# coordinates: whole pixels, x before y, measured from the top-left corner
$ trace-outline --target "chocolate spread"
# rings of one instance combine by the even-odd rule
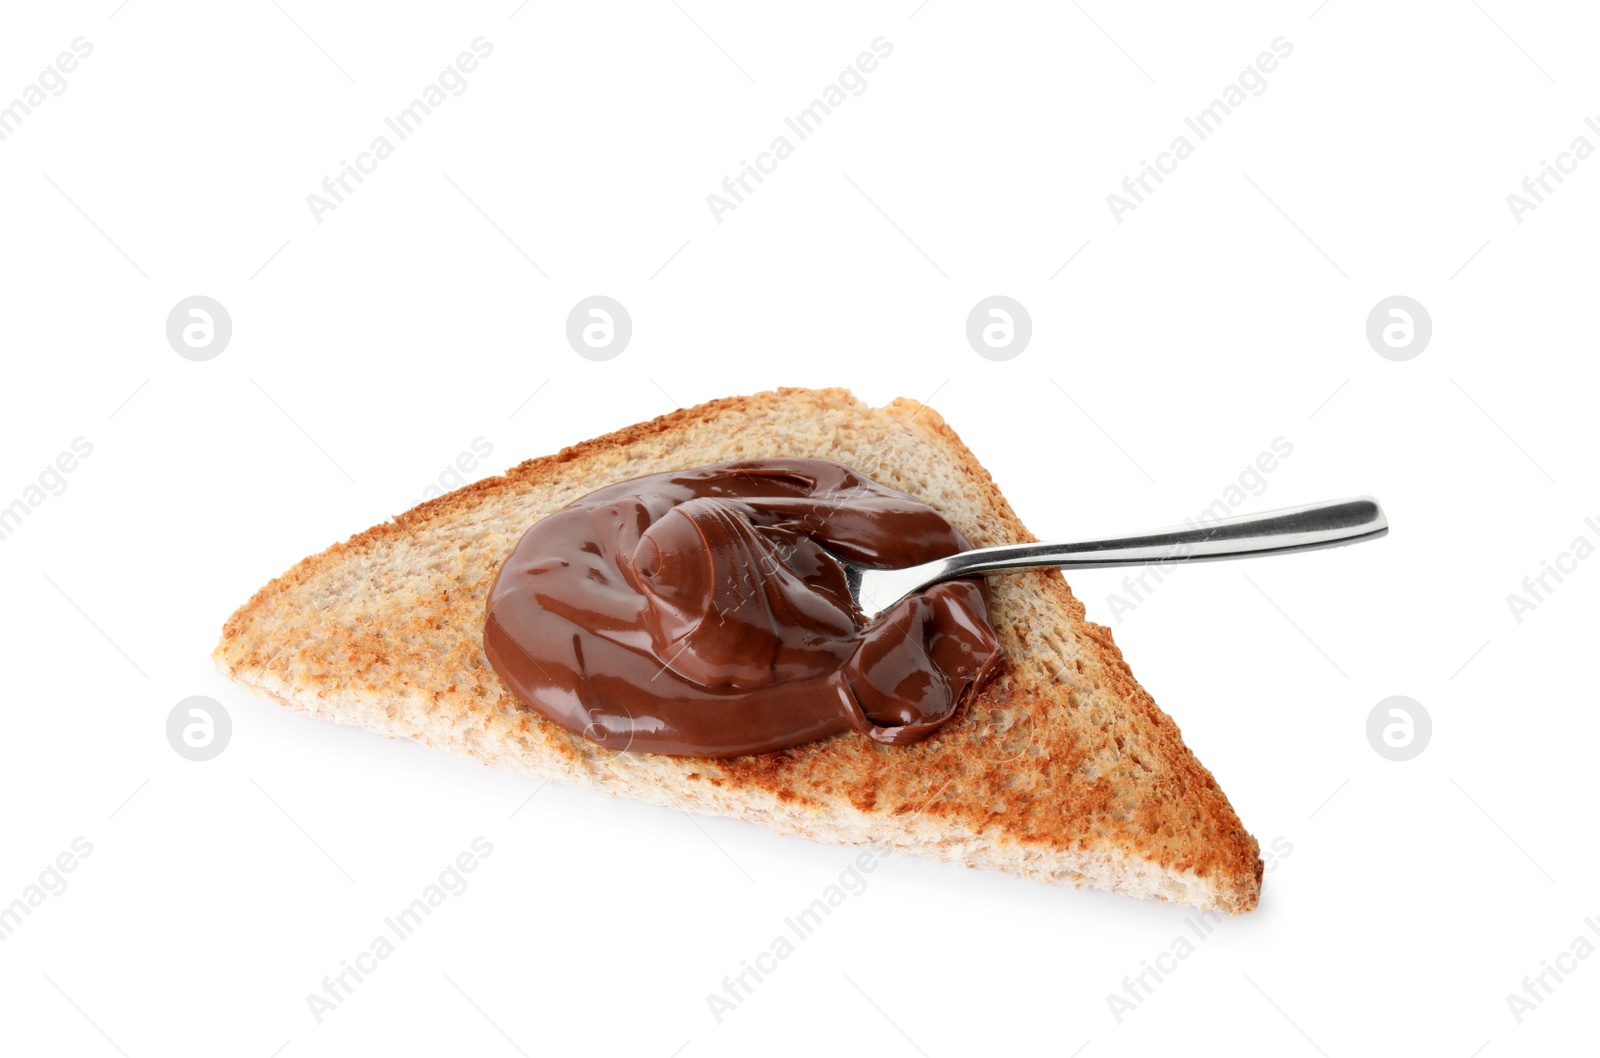
[[[949,581],[911,595],[869,623],[852,602],[839,559],[876,568],[909,566],[968,549],[970,543],[929,506],[828,460],[760,459],[652,475],[603,488],[536,522],[523,536],[499,573],[488,598],[483,648],[492,667],[525,705],[609,749],[724,758],[777,750],[854,729],[881,743],[902,744],[924,739],[954,714],[961,701],[997,671],[1002,653],[989,622],[982,579]]]

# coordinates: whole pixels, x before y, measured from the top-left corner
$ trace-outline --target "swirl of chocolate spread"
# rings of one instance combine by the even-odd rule
[[[990,623],[981,578],[942,583],[913,594],[868,623],[850,598],[839,558],[866,566],[901,567],[943,557],[971,547],[933,508],[832,461],[796,458],[752,460],[647,476],[600,489],[534,523],[503,565],[488,597],[483,647],[490,664],[521,702],[557,723],[610,749],[720,758],[779,750],[854,729],[881,743],[903,744],[925,739],[1001,666],[1002,651]]]

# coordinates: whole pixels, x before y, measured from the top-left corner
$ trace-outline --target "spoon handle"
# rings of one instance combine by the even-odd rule
[[[916,566],[880,571],[846,564],[846,576],[853,596],[867,616],[875,616],[903,597],[933,584],[958,577],[1042,567],[1094,568],[1265,555],[1335,546],[1380,537],[1387,533],[1388,521],[1379,503],[1370,497],[1340,500],[1096,540],[1016,544],[970,550]]]
[[[1337,546],[1383,535],[1388,530],[1387,518],[1375,498],[1365,497],[1314,504],[1098,540],[1007,545],[966,551],[918,568],[944,567],[930,582],[967,575],[1039,567],[1087,568],[1240,557]]]

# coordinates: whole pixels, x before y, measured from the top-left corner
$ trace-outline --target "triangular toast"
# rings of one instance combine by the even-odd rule
[[[606,484],[648,474],[747,458],[797,456],[833,459],[934,506],[976,546],[1033,540],[984,469],[935,411],[907,399],[873,410],[843,390],[784,389],[685,409],[540,458],[440,497],[304,560],[264,588],[226,622],[215,662],[231,679],[295,709],[537,776],[675,807],[751,820],[783,833],[844,844],[885,843],[901,852],[1240,914],[1256,907],[1263,872],[1258,850],[1212,776],[1183,744],[1178,729],[1135,681],[1106,628],[1089,622],[1058,571],[1038,571],[989,579],[990,615],[1008,659],[1000,674],[933,738],[910,746],[884,746],[852,732],[789,750],[723,761],[606,751],[521,706],[488,665],[480,645],[486,593],[506,556],[533,521]]]

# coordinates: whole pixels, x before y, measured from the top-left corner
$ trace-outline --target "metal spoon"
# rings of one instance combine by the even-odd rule
[[[1320,503],[1100,540],[1017,544],[970,550],[924,564],[896,569],[872,569],[841,560],[850,594],[869,621],[914,591],[951,578],[1043,567],[1092,568],[1252,556],[1336,546],[1384,536],[1388,530],[1387,518],[1377,500],[1365,497]]]

